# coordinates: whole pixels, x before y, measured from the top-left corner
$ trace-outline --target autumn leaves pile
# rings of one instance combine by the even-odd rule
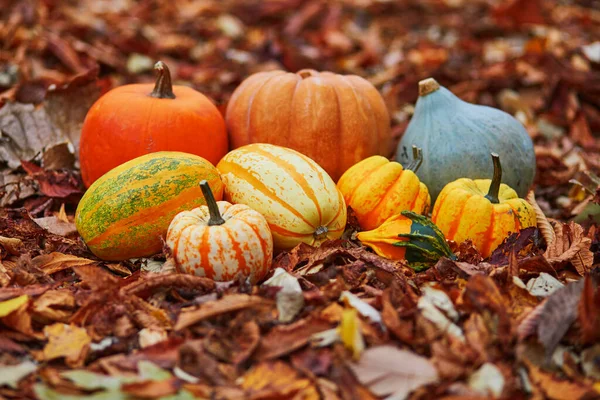
[[[363,78],[307,70],[296,73],[274,72],[252,75],[233,94],[224,120],[208,98],[186,87],[173,86],[166,64],[157,62],[158,77],[155,85],[129,85],[107,92],[88,112],[81,138],[81,169],[88,189],[78,206],[76,218],[77,229],[94,255],[109,261],[154,255],[164,249],[171,254],[179,271],[225,282],[241,275],[257,283],[269,273],[274,253],[291,250],[301,242],[317,247],[325,241],[340,238],[346,229],[349,206],[358,220],[358,239],[382,257],[407,261],[415,270],[425,269],[442,257],[453,257],[445,239],[461,242],[469,239],[485,258],[506,238],[523,228],[536,225],[536,215],[529,203],[503,182],[504,177],[518,185],[519,193],[528,191],[536,167],[531,140],[520,123],[502,111],[463,102],[431,78],[420,83],[420,98],[412,121],[398,149],[398,159],[404,158],[408,145],[412,155],[402,164],[384,158],[392,152],[388,113],[379,92]],[[434,200],[432,220],[426,219]]]

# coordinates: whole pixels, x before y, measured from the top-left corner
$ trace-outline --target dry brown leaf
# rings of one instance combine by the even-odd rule
[[[556,234],[552,226],[543,212],[536,200],[534,191],[530,190],[526,198],[527,201],[531,204],[534,209],[536,216],[537,226],[541,233],[548,246],[554,242],[556,238]]]
[[[579,302],[578,313],[578,318],[581,329],[581,336],[582,342],[592,344],[600,341],[600,291],[597,285],[590,276],[586,276],[583,291]]]
[[[75,298],[71,291],[67,290],[51,290],[46,292],[34,301],[33,304],[32,311],[39,316],[49,320],[57,322],[67,322],[70,317],[73,313],[76,305]]]
[[[407,398],[410,393],[421,386],[437,382],[439,378],[438,373],[431,361],[411,351],[405,350],[389,345],[370,347],[363,353],[359,362],[349,364],[356,378],[378,396],[392,396],[399,399]]]
[[[591,239],[585,236],[583,227],[572,221],[567,224],[556,222],[554,224],[554,228],[556,235],[555,241],[549,245],[544,255],[551,264],[560,264],[566,262],[571,262],[581,276],[583,276],[588,272],[592,265],[594,256],[590,249],[591,243]]]
[[[56,252],[38,256],[31,260],[32,265],[50,275],[63,270],[79,266],[91,265],[96,263],[95,261],[80,257]]]
[[[272,302],[257,296],[252,296],[244,294],[235,294],[226,296],[219,300],[207,302],[198,307],[190,307],[182,309],[174,329],[181,330],[203,320],[222,314],[258,306],[273,304]]]
[[[130,395],[136,398],[151,399],[160,399],[177,393],[179,389],[177,379],[172,378],[170,379],[157,381],[155,380],[150,380],[138,382],[126,383],[121,386],[121,391]]]
[[[35,218],[34,220],[38,225],[47,230],[51,233],[62,236],[68,236],[77,233],[77,229],[74,223],[70,222],[64,222],[60,217],[54,216],[49,217]]]
[[[72,325],[68,325],[61,323],[55,323],[44,328],[44,333],[49,341],[43,349],[43,354],[44,360],[48,361],[57,358],[64,357],[66,364],[73,368],[82,366],[90,348],[91,340],[85,329]]]
[[[9,254],[16,255],[20,255],[23,247],[23,243],[20,239],[16,238],[10,238],[2,236],[0,236],[0,246],[2,246]]]
[[[529,371],[529,375],[531,382],[542,390],[549,400],[574,400],[588,398],[597,398],[598,394],[590,387],[584,384],[570,380],[560,379],[553,374],[542,370],[529,362],[527,362]]]

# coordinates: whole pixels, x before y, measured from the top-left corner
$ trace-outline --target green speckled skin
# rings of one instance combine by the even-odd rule
[[[223,187],[217,169],[203,158],[189,154],[176,152],[158,152],[134,159],[110,171],[95,182],[87,191],[80,202],[76,214],[75,222],[78,230],[92,252],[99,257],[108,260],[117,260],[151,255],[161,250],[163,238],[173,217],[179,212],[192,209],[206,203],[197,184],[205,178],[218,199],[222,196]]]
[[[417,172],[419,179],[428,186],[433,203],[445,185],[459,178],[484,179],[492,176],[493,166],[489,159],[491,151],[499,154],[503,169],[502,183],[509,185],[522,197],[526,195],[534,180],[536,166],[535,155],[532,140],[521,123],[505,112],[489,107],[471,104],[461,100],[443,86],[435,91],[419,98],[417,102],[415,112],[403,137],[398,146],[396,159],[405,166],[411,161],[411,150],[413,145],[422,148],[424,161]]]

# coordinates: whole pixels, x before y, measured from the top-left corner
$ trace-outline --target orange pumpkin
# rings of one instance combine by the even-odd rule
[[[448,184],[443,189],[437,199],[432,214],[432,219],[448,240],[453,240],[459,243],[470,239],[483,257],[487,258],[502,242],[511,233],[515,233],[526,227],[536,226],[536,215],[534,209],[526,200],[519,198],[515,190],[505,184],[501,184],[502,172],[499,155],[492,153],[494,172],[492,179],[480,179],[474,180],[462,178]]]
[[[160,61],[154,66],[159,75],[153,88],[153,84],[136,84],[121,86],[110,91],[100,98],[90,109],[83,124],[80,145],[80,159],[82,178],[87,187],[105,173],[127,161],[146,154],[159,151],[180,151],[198,155],[215,165],[228,151],[228,141],[224,119],[214,104],[205,96],[189,87],[181,86],[172,86],[170,74],[166,65]]]
[[[207,205],[177,214],[169,226],[166,242],[172,252],[175,263],[179,271],[199,276],[204,276],[219,281],[231,280],[239,273],[249,277],[253,284],[263,278],[270,269],[273,252],[273,241],[266,219],[259,213],[247,206],[239,204],[233,205],[224,201],[216,201],[206,180],[199,183]]]
[[[372,156],[354,165],[342,175],[337,185],[343,195],[347,205],[352,208],[362,229],[367,230],[375,229],[392,216],[406,210],[422,214],[428,211],[430,204],[430,196],[427,188],[419,179],[415,173],[422,161],[422,155],[419,149],[414,148],[414,153],[415,160],[405,168],[399,163],[391,161],[381,156]]]
[[[252,143],[267,143],[294,149],[316,161],[335,181],[350,167],[363,159],[373,155],[387,155],[391,154],[392,138],[390,131],[390,119],[385,103],[376,88],[363,78],[352,75],[345,76],[327,72],[319,72],[312,70],[302,70],[296,73],[280,71],[261,72],[248,77],[233,93],[226,111],[226,120],[233,149]]]

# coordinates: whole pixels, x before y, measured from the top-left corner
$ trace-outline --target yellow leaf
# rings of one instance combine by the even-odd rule
[[[7,316],[13,312],[19,309],[22,305],[27,303],[29,299],[27,294],[22,296],[1,302],[0,303],[0,318]]]
[[[338,329],[341,340],[345,347],[352,351],[353,358],[357,360],[359,359],[365,347],[364,340],[361,331],[361,322],[356,309],[352,308],[343,311],[341,322]]]
[[[84,328],[80,328],[76,326],[58,323],[44,327],[44,333],[49,340],[43,350],[44,359],[48,361],[56,358],[65,357],[66,364],[72,367],[77,367],[82,365],[88,352],[91,340]]]

